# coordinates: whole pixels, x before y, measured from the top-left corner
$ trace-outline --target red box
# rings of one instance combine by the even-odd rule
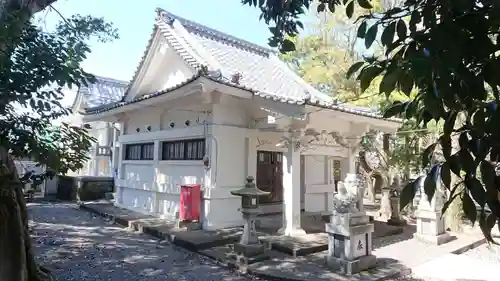
[[[179,187],[181,188],[180,195],[180,204],[179,217],[180,221],[200,221],[200,213],[201,191],[201,184],[184,184]]]

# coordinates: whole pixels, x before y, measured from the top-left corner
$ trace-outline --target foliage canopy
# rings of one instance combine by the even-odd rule
[[[0,145],[10,151],[11,155],[22,158],[30,158],[61,173],[81,168],[88,158],[87,153],[93,141],[84,128],[63,123],[54,127],[54,121],[70,114],[70,110],[61,104],[65,89],[78,87],[94,81],[94,77],[81,68],[81,64],[90,51],[87,41],[92,36],[97,36],[99,41],[104,42],[118,37],[116,30],[102,19],[85,16],[75,15],[60,22],[54,32],[45,31],[30,22],[21,23],[18,15],[12,14],[7,25],[2,31],[4,45],[0,58]]]
[[[385,117],[398,116],[413,120],[423,128],[432,120],[443,124],[442,132],[436,142],[428,146],[422,154],[422,165],[430,169],[424,185],[425,192],[431,199],[435,192],[437,180],[441,180],[448,191],[448,200],[443,210],[458,196],[462,197],[464,214],[473,222],[478,221],[486,238],[492,242],[491,230],[497,222],[500,229],[500,203],[499,198],[500,178],[495,169],[500,156],[500,132],[496,126],[500,121],[498,106],[500,99],[500,79],[497,74],[500,67],[498,52],[500,48],[500,3],[488,0],[468,1],[420,0],[406,0],[380,13],[368,13],[357,19],[361,22],[356,35],[363,40],[368,49],[378,37],[384,47],[383,54],[354,63],[349,70],[349,75],[356,75],[363,91],[378,77],[382,77],[378,92],[390,96],[398,91],[406,94],[411,100],[404,102],[395,102],[385,112]],[[282,52],[294,51],[296,45],[287,38],[298,34],[303,25],[299,19],[311,6],[313,0],[289,0],[285,1],[243,0],[244,4],[258,7],[262,10],[261,19],[272,25],[270,45],[279,47]],[[372,3],[368,0],[319,0],[318,11],[328,9],[333,12],[340,6],[345,7],[346,16],[351,17],[356,9],[372,9]],[[414,181],[402,192],[402,206],[408,204],[414,195]],[[435,151],[440,151],[444,159],[438,163],[430,163]],[[452,174],[459,180],[452,185]],[[418,92],[414,97],[409,96],[412,91]],[[478,204],[480,211],[475,210]]]

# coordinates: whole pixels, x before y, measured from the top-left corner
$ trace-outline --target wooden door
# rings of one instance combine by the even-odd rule
[[[260,199],[261,203],[265,204],[274,203],[279,203],[283,201],[283,191],[282,176],[283,172],[282,167],[283,154],[281,152],[261,151],[257,151],[257,168],[256,181],[257,187],[264,191],[271,192],[271,194]]]

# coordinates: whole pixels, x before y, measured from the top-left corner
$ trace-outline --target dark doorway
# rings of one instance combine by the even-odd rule
[[[281,203],[283,200],[283,189],[282,176],[283,172],[282,167],[283,154],[281,152],[263,151],[257,151],[257,166],[256,181],[257,187],[264,191],[271,192],[271,194],[260,199],[261,203],[265,204],[274,203]]]

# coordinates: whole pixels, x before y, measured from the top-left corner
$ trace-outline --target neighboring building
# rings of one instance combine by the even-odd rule
[[[311,87],[279,60],[276,52],[209,28],[158,9],[156,24],[144,55],[122,101],[85,110],[83,118],[85,122],[111,122],[119,124],[122,131],[119,140],[118,176],[116,180],[116,205],[122,207],[167,218],[175,217],[179,209],[180,184],[199,183],[204,186],[202,224],[204,229],[216,229],[241,225],[240,198],[230,195],[231,191],[243,187],[246,176],[254,176],[259,188],[271,192],[270,196],[263,199],[265,212],[283,212],[284,226],[280,232],[290,236],[302,233],[300,226],[300,211],[331,212],[334,187],[334,173],[340,161],[341,177],[355,172],[356,145],[360,137],[371,128],[393,133],[401,124],[398,120],[387,120],[367,110],[338,105],[331,97]],[[346,143],[339,140],[337,134],[346,137]]]
[[[117,152],[113,154],[114,150],[118,151],[114,141],[118,137],[119,133],[118,125],[108,122],[96,121],[94,122],[85,122],[90,125],[89,134],[97,139],[96,143],[90,151],[90,159],[82,169],[76,172],[69,172],[68,175],[77,176],[92,176],[111,177],[116,167],[112,159],[118,155]],[[79,88],[72,106],[73,113],[66,121],[75,125],[83,125],[82,115],[79,113],[87,108],[98,108],[99,106],[112,104],[120,101],[123,97],[128,86],[128,82],[113,79],[99,76],[96,76],[96,81],[87,86],[83,86]]]

